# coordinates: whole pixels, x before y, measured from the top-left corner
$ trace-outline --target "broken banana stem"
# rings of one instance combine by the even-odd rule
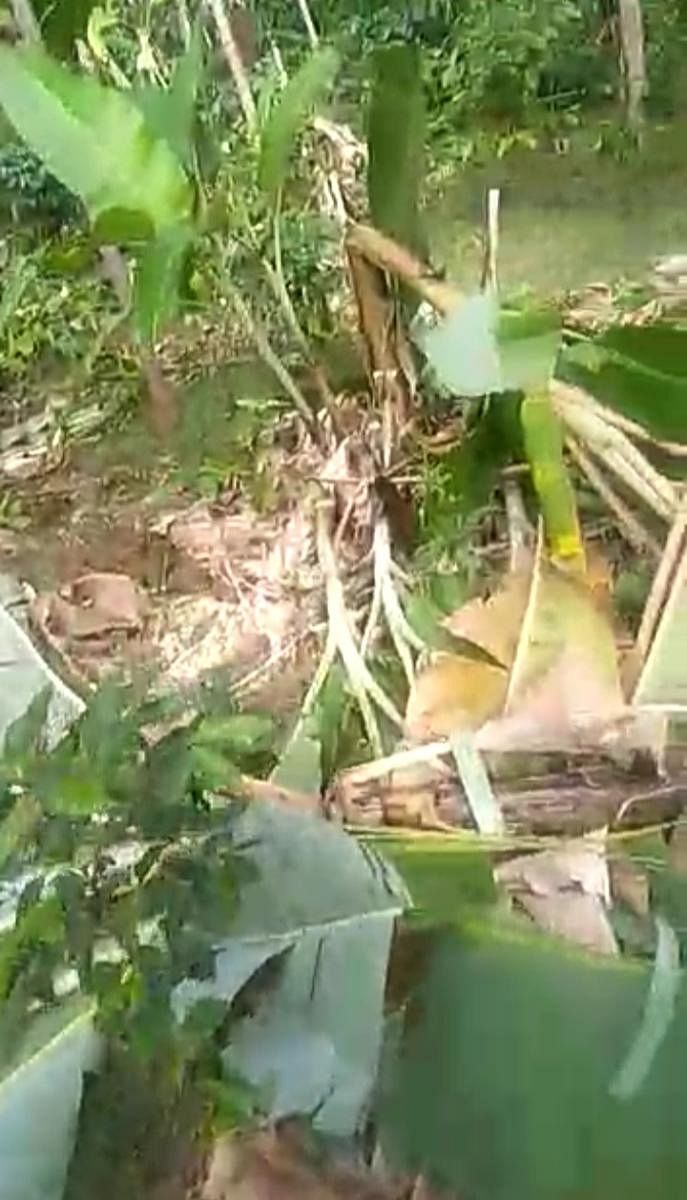
[[[521,416],[525,445],[534,484],[541,505],[547,541],[553,558],[584,573],[585,567],[585,556],[574,491],[565,462],[561,421],[553,405],[548,391],[526,394],[521,405]]]
[[[411,650],[424,651],[426,647],[407,621],[392,576],[393,565],[389,527],[386,519],[382,517],[375,525],[374,540],[375,588],[379,590],[383,612],[395,647],[403,666],[409,685],[413,685],[415,672]]]
[[[677,495],[673,484],[656,470],[622,430],[609,424],[596,405],[583,403],[578,396],[571,400],[568,388],[555,386],[553,393],[555,407],[565,425],[594,455],[602,459],[618,478],[660,516],[671,523],[677,507]]]
[[[595,413],[609,425],[622,431],[638,441],[643,442],[674,457],[687,457],[687,445],[655,438],[645,427],[620,413],[602,404],[580,387],[554,380],[552,386],[555,398],[565,403],[575,403],[586,409]]]
[[[369,225],[350,223],[347,229],[347,244],[377,266],[400,279],[441,313],[448,314],[462,298],[462,293],[450,282],[437,279],[428,267],[403,245]]]
[[[662,549],[658,541],[642,524],[620,496],[614,490],[599,467],[595,464],[574,436],[569,434],[566,439],[566,445],[572,457],[589,482],[614,515],[619,527],[628,542],[637,553],[643,554],[649,551],[654,558],[661,558]]]

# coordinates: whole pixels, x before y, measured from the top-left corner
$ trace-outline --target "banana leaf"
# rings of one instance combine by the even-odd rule
[[[683,1193],[687,1161],[687,1080],[683,1050],[687,1028],[687,993],[680,973],[672,978],[663,1014],[653,1015],[649,996],[668,972],[662,960],[655,966],[575,952],[550,939],[509,924],[491,924],[445,935],[437,943],[429,968],[415,998],[398,1053],[386,1063],[382,1092],[382,1145],[388,1161],[395,1166],[424,1173],[458,1194],[488,1200],[637,1200],[650,1194],[654,1200],[670,1200]],[[637,1065],[650,1020],[661,1022],[652,1057],[645,1057],[628,1093],[620,1085]]]
[[[33,1023],[12,1059],[0,1069],[0,1200],[61,1200],[68,1166],[75,1138],[82,1091],[82,1073],[97,1066],[100,1050],[100,1040],[94,1029],[92,1004],[78,999],[41,1016]]]

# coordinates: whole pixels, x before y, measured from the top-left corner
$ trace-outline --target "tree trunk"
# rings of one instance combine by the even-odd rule
[[[643,103],[647,88],[645,42],[641,0],[618,0],[619,30],[625,81],[625,91],[628,126],[637,132],[641,126],[643,118]]]
[[[233,78],[248,130],[253,134],[257,129],[257,111],[251,90],[246,68],[234,30],[225,10],[223,0],[207,0],[208,6],[214,20],[221,48]]]

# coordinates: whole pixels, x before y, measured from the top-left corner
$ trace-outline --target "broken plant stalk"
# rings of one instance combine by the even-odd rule
[[[336,430],[337,424],[336,399],[329,385],[325,372],[315,358],[310,344],[302,327],[287,287],[283,266],[281,235],[281,207],[282,193],[280,189],[277,195],[273,217],[273,232],[274,266],[267,258],[263,258],[262,262],[268,281],[281,308],[288,328],[295,342],[311,372],[314,380],[320,391],[322,400]]]
[[[614,515],[620,529],[624,534],[628,543],[638,554],[642,555],[649,551],[656,559],[661,557],[662,549],[658,541],[645,527],[620,496],[616,493],[601,470],[593,461],[573,435],[569,434],[566,439],[567,448],[580,469]]]
[[[248,130],[252,135],[257,131],[258,123],[257,109],[254,101],[244,63],[222,0],[207,0],[207,4],[215,24],[220,45],[234,82]]]
[[[664,520],[672,521],[677,505],[675,486],[653,467],[622,430],[609,424],[594,401],[587,402],[584,392],[556,382],[553,389],[554,404],[567,428],[588,447],[591,453],[600,458],[626,486]]]
[[[553,560],[580,574],[585,573],[585,555],[575,496],[564,459],[561,421],[553,406],[548,389],[524,395],[521,406],[521,420],[526,451],[543,516],[547,540]]]
[[[307,32],[309,41],[312,49],[316,49],[319,44],[319,37],[317,31],[307,0],[297,0],[297,4]]]
[[[346,603],[344,588],[339,575],[330,532],[333,509],[332,500],[320,501],[317,507],[317,540],[319,561],[325,579],[328,620],[354,696],[359,706],[373,753],[379,757],[383,752],[382,740],[372,704],[372,700],[391,722],[399,728],[403,728],[403,720],[393,703],[372,675],[358,647]]]
[[[673,484],[653,467],[626,435],[624,422],[607,417],[605,409],[579,388],[554,380],[551,384],[552,403],[567,427],[598,456],[602,457],[618,478],[666,521],[671,521],[677,507],[677,495]],[[427,266],[405,247],[370,226],[350,222],[347,234],[348,245],[369,260],[400,279],[443,315],[449,315],[463,299],[462,293],[453,283],[436,279]]]
[[[375,588],[379,587],[381,606],[395,647],[405,671],[409,685],[412,686],[415,673],[411,650],[424,651],[426,646],[409,624],[402,607],[393,578],[393,563],[389,528],[387,518],[381,518],[375,523],[373,552],[374,556]]]

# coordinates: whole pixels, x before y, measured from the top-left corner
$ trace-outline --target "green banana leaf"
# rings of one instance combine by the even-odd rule
[[[687,993],[668,937],[660,943],[655,965],[585,955],[517,925],[495,923],[441,936],[415,1000],[398,1053],[387,1061],[382,1089],[382,1146],[391,1165],[424,1172],[458,1194],[486,1200],[610,1200],[670,1200],[683,1193],[687,1166],[687,1073],[684,1068],[684,1045],[687,1032]]]
[[[93,1027],[93,1006],[80,999],[37,1018],[11,1061],[0,1068],[0,1195],[3,1200],[61,1200],[75,1137],[82,1090],[82,1073],[97,1067],[101,1042]]]
[[[258,176],[260,185],[274,203],[286,181],[290,159],[296,140],[302,131],[310,112],[323,98],[331,86],[339,67],[339,54],[331,47],[323,47],[314,51],[290,79],[267,120],[261,136]]]
[[[394,44],[380,48],[374,53],[374,70],[368,117],[367,143],[368,147],[368,195],[373,224],[379,229],[420,254],[424,252],[419,226],[419,206],[423,169],[425,126],[425,108],[421,70],[421,58],[418,46]]]
[[[203,75],[203,46],[200,28],[196,25],[188,48],[182,57],[176,62],[169,85],[165,88],[149,84],[136,89],[134,95],[137,103],[143,113],[150,132],[157,138],[166,142],[178,160],[191,172],[193,165],[193,131],[197,96]]]
[[[643,425],[655,438],[687,444],[687,328],[659,324],[641,327],[620,327],[610,330],[592,341],[575,342],[562,353],[557,373],[562,379],[582,386],[601,402]]]
[[[177,224],[164,229],[144,246],[137,266],[133,296],[133,310],[135,326],[138,337],[145,344],[151,345],[155,343],[166,324],[176,316],[179,306],[181,277],[187,252],[193,239],[193,228],[188,224]]]
[[[0,104],[19,135],[37,153],[51,172],[84,202],[93,223],[111,208],[142,214],[157,232],[190,217],[192,193],[186,174],[166,141],[153,137],[140,110],[130,97],[112,88],[106,88],[90,77],[76,75],[38,49],[20,50],[0,46]]]
[[[234,1025],[224,1060],[230,1072],[238,1071],[261,1091],[264,1108],[274,1116],[317,1111],[316,1126],[327,1133],[349,1137],[358,1128],[374,1086],[382,1032],[384,988],[394,921],[410,899],[394,867],[337,828],[319,819],[264,804],[253,804],[242,818],[236,836],[256,868],[255,878],[243,885],[237,919],[218,952],[214,980],[196,984],[188,980],[180,994],[185,1004],[204,997],[231,998],[239,979],[247,978],[267,959],[285,955],[279,980],[251,1016]]]
[[[413,331],[440,384],[453,394],[466,397],[517,391],[531,392],[546,388],[553,374],[560,346],[560,319],[552,309],[500,309],[495,291],[488,289],[462,301],[435,326],[425,327],[417,321]]]
[[[32,6],[39,24],[44,44],[51,53],[66,60],[73,55],[76,38],[85,38],[91,12],[96,5],[96,0],[33,0]]]

